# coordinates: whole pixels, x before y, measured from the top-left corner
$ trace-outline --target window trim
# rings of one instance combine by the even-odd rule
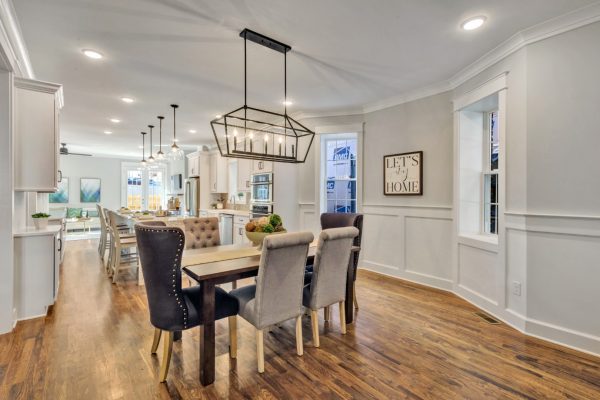
[[[495,170],[491,168],[492,162],[492,154],[491,147],[492,143],[491,122],[491,115],[496,112],[497,116],[497,124],[499,117],[499,111],[498,108],[482,112],[484,115],[484,128],[483,133],[485,136],[483,143],[483,169],[481,173],[481,180],[480,184],[481,190],[481,208],[480,210],[481,216],[480,220],[481,224],[479,233],[484,236],[490,236],[494,237],[498,235],[499,229],[499,220],[498,216],[500,204],[500,200],[498,188],[500,185],[500,148],[499,153],[498,166]],[[496,197],[496,202],[486,202],[486,177],[496,175],[497,188]],[[490,204],[490,211],[492,205],[496,205],[496,233],[487,232],[486,226],[487,224],[486,205]],[[498,135],[501,133],[498,130]]]

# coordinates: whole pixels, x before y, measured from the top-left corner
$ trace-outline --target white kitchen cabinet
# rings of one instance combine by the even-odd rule
[[[196,152],[188,155],[187,156],[187,177],[196,177],[200,176],[200,155]]]
[[[249,241],[245,234],[245,226],[249,221],[249,217],[245,217],[236,215],[234,216],[233,233],[233,244],[240,244],[249,243]]]
[[[273,172],[273,163],[274,162],[270,161],[252,160],[252,172],[253,174],[260,173],[264,173]]]
[[[14,162],[14,190],[32,192],[55,192],[62,177],[59,166],[59,147],[60,143],[59,120],[59,112],[62,107],[62,85],[21,78],[14,78],[15,91]]]
[[[237,159],[237,191],[241,192],[245,191],[246,192],[250,191],[250,178],[252,171],[252,160],[244,159]]]
[[[59,287],[60,266],[61,248],[63,244],[60,238],[60,226],[48,226],[47,229],[39,231],[34,228],[26,228],[22,231],[15,233],[14,244],[15,266],[16,300],[17,318],[20,320],[38,317],[46,315],[48,307],[53,304],[57,296]]]
[[[227,159],[223,157],[218,153],[214,153],[210,155],[210,173],[209,175],[210,189],[212,193],[228,193],[228,168]]]

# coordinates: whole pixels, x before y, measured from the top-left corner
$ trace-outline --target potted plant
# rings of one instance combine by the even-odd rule
[[[33,221],[35,226],[38,230],[47,228],[48,223],[48,219],[51,215],[44,213],[37,213],[32,215]]]
[[[281,217],[275,213],[268,216],[253,220],[246,224],[245,229],[247,238],[259,249],[262,249],[262,244],[265,237],[272,234],[284,233],[287,232],[283,226]]]

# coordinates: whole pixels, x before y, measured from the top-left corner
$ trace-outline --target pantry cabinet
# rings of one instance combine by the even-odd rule
[[[21,78],[14,78],[14,106],[14,190],[32,192],[55,192],[58,188],[58,184],[62,179],[59,163],[60,134],[59,129],[59,112],[63,105],[62,86],[56,84]]]
[[[252,166],[252,160],[244,159],[237,159],[237,192],[244,191],[250,191],[250,178],[252,171],[251,172]]]

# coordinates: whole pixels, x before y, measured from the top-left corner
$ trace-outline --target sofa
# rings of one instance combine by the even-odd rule
[[[73,207],[65,206],[63,207],[52,207],[48,210],[51,217],[58,218],[65,218],[66,222],[66,228],[67,232],[88,231],[100,230],[100,221],[96,207]],[[84,220],[81,218],[90,218]]]

